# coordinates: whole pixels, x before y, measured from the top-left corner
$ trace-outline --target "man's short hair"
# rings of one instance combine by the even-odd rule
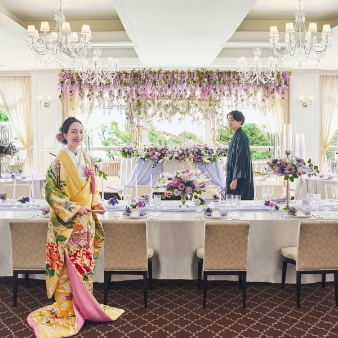
[[[239,110],[236,110],[232,111],[227,114],[227,119],[229,115],[232,115],[233,119],[238,122],[242,122],[242,125],[244,125],[245,119],[245,117],[242,112],[238,111]]]

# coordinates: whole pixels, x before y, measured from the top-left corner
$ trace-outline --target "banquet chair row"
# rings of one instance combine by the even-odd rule
[[[31,184],[16,184],[15,192],[16,196],[15,195],[16,198],[22,196],[31,196]],[[12,184],[4,184],[3,193],[5,193],[8,199],[13,197],[13,193],[14,185]]]
[[[338,185],[336,184],[328,184],[330,185],[325,185],[325,190],[326,200],[332,200],[333,198],[332,192],[331,189],[332,186],[336,187]]]
[[[213,275],[239,275],[239,288],[242,289],[243,307],[246,308],[246,284],[248,245],[250,222],[246,221],[210,221],[205,223],[205,231],[204,248],[197,248],[198,266],[198,289],[201,289],[202,272],[203,270],[203,307],[206,307],[207,286],[208,276]],[[108,292],[111,285],[111,274],[132,275],[143,275],[144,305],[147,308],[147,273],[149,273],[149,289],[152,289],[152,258],[155,251],[147,246],[147,220],[105,220],[103,225],[106,233],[104,259],[104,303],[107,304]],[[285,279],[287,268],[287,263],[295,264],[297,277],[296,289],[297,293],[297,307],[300,307],[301,274],[322,274],[322,287],[325,287],[325,275],[334,273],[335,299],[338,307],[338,248],[336,244],[338,239],[338,221],[318,220],[299,222],[298,247],[287,247],[281,249],[283,265],[281,287],[285,288]],[[16,306],[17,292],[17,280],[19,272],[25,274],[27,287],[29,274],[38,273],[45,273],[45,250],[47,227],[47,220],[10,220],[12,243],[13,271],[13,306]],[[27,226],[29,222],[30,232],[23,231]]]

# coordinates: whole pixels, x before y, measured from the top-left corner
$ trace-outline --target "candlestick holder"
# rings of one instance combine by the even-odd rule
[[[290,204],[290,192],[289,183],[290,179],[289,177],[286,181],[286,203],[285,208],[289,209],[290,207],[289,202]],[[291,153],[291,151],[287,150],[286,149],[285,153],[288,160],[289,160],[289,157]]]

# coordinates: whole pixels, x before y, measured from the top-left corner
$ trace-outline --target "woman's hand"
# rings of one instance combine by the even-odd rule
[[[94,209],[97,210],[101,210],[96,212],[99,214],[104,214],[106,210],[105,209],[103,205],[101,204],[97,205],[96,205]]]
[[[230,187],[231,188],[229,189],[234,190],[237,188],[237,179],[235,179],[231,182]]]
[[[77,213],[82,216],[88,214],[88,212],[89,212],[92,210],[84,206],[81,206],[78,211]]]

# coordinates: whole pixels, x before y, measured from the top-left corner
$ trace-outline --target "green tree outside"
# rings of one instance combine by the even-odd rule
[[[0,109],[0,122],[8,122],[9,120],[7,114],[4,110]]]

